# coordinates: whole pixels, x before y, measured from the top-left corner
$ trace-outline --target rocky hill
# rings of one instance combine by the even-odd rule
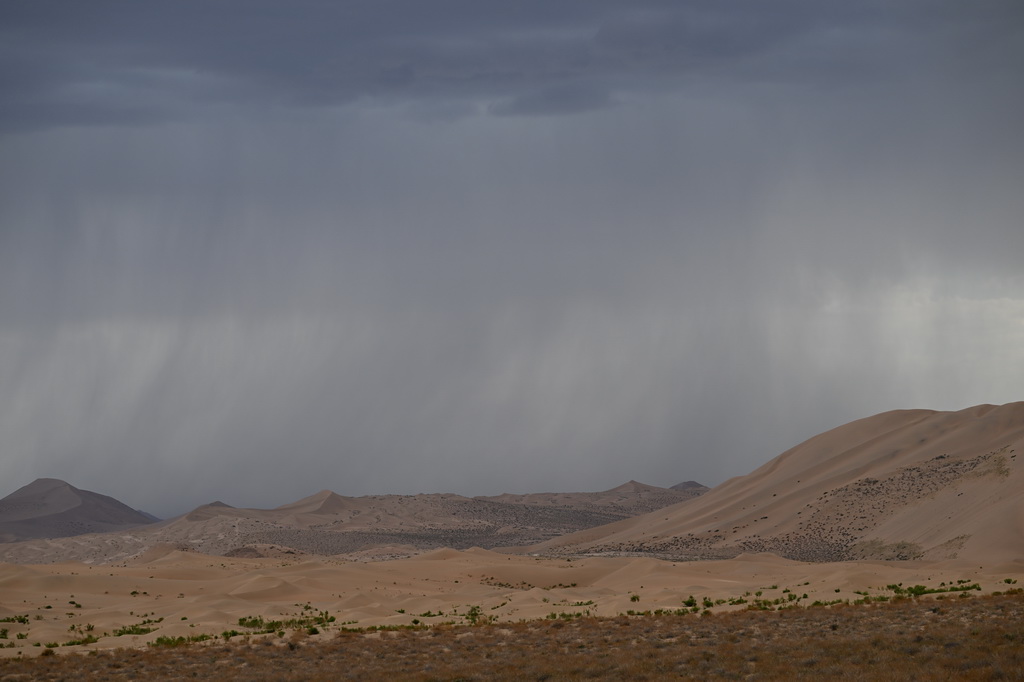
[[[684,488],[664,488],[631,481],[606,491],[594,493],[556,493],[506,494],[488,497],[477,497],[473,499],[494,502],[534,505],[549,507],[562,507],[613,514],[624,518],[646,513],[699,496],[709,490],[706,486],[692,482],[692,487]]]

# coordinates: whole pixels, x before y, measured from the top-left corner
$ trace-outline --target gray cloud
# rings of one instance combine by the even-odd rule
[[[691,478],[712,484],[749,470],[814,433],[875,412],[902,407],[954,408],[1020,399],[1024,313],[1020,177],[1024,176],[1019,27],[1012,4],[736,3],[342,3],[31,3],[4,4],[0,157],[0,444],[0,474],[11,490],[38,476],[57,476],[163,515],[218,498],[233,504],[274,506],[327,487],[346,494],[447,491],[475,494],[611,487],[631,478],[667,485]]]
[[[498,103],[490,108],[491,112],[500,115],[517,115],[574,114],[608,107],[612,105],[612,101],[607,92],[577,83],[555,87],[551,87],[521,95],[510,101]]]

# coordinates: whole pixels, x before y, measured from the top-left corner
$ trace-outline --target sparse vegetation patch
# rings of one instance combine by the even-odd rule
[[[707,679],[814,679],[972,680],[1021,679],[1024,673],[1024,591],[1014,588],[1014,593],[938,602],[928,593],[858,607],[838,603],[831,608],[785,609],[773,614],[754,609],[726,612],[710,617],[691,617],[689,610],[649,612],[612,618],[594,618],[570,612],[557,612],[540,621],[422,628],[395,626],[341,631],[331,639],[315,641],[304,636],[275,647],[271,640],[207,642],[202,638],[159,637],[148,650],[124,649],[81,656],[0,659],[0,678],[59,679],[170,679],[185,676],[226,681],[259,679],[312,680],[336,678],[339,671],[354,679],[466,680]],[[960,593],[975,592],[970,583],[948,585]],[[193,639],[205,646],[188,646]]]

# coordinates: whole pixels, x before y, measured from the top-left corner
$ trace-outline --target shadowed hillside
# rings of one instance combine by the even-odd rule
[[[153,522],[153,517],[137,511],[113,498],[77,488],[61,480],[41,478],[0,500],[0,542],[13,542],[32,539],[68,537],[90,533],[116,531]]]

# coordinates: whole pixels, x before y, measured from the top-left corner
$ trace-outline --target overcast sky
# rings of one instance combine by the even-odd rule
[[[655,1],[177,0],[173,2],[5,0],[0,18],[0,497],[39,477],[57,477],[166,517],[216,499],[238,506],[274,507],[327,488],[342,494],[449,492],[466,494],[607,489],[630,479],[666,486],[692,479],[711,485],[747,472],[810,436],[858,418],[897,408],[951,409],[1024,400],[1024,11],[1019,0],[856,2],[841,0]]]

